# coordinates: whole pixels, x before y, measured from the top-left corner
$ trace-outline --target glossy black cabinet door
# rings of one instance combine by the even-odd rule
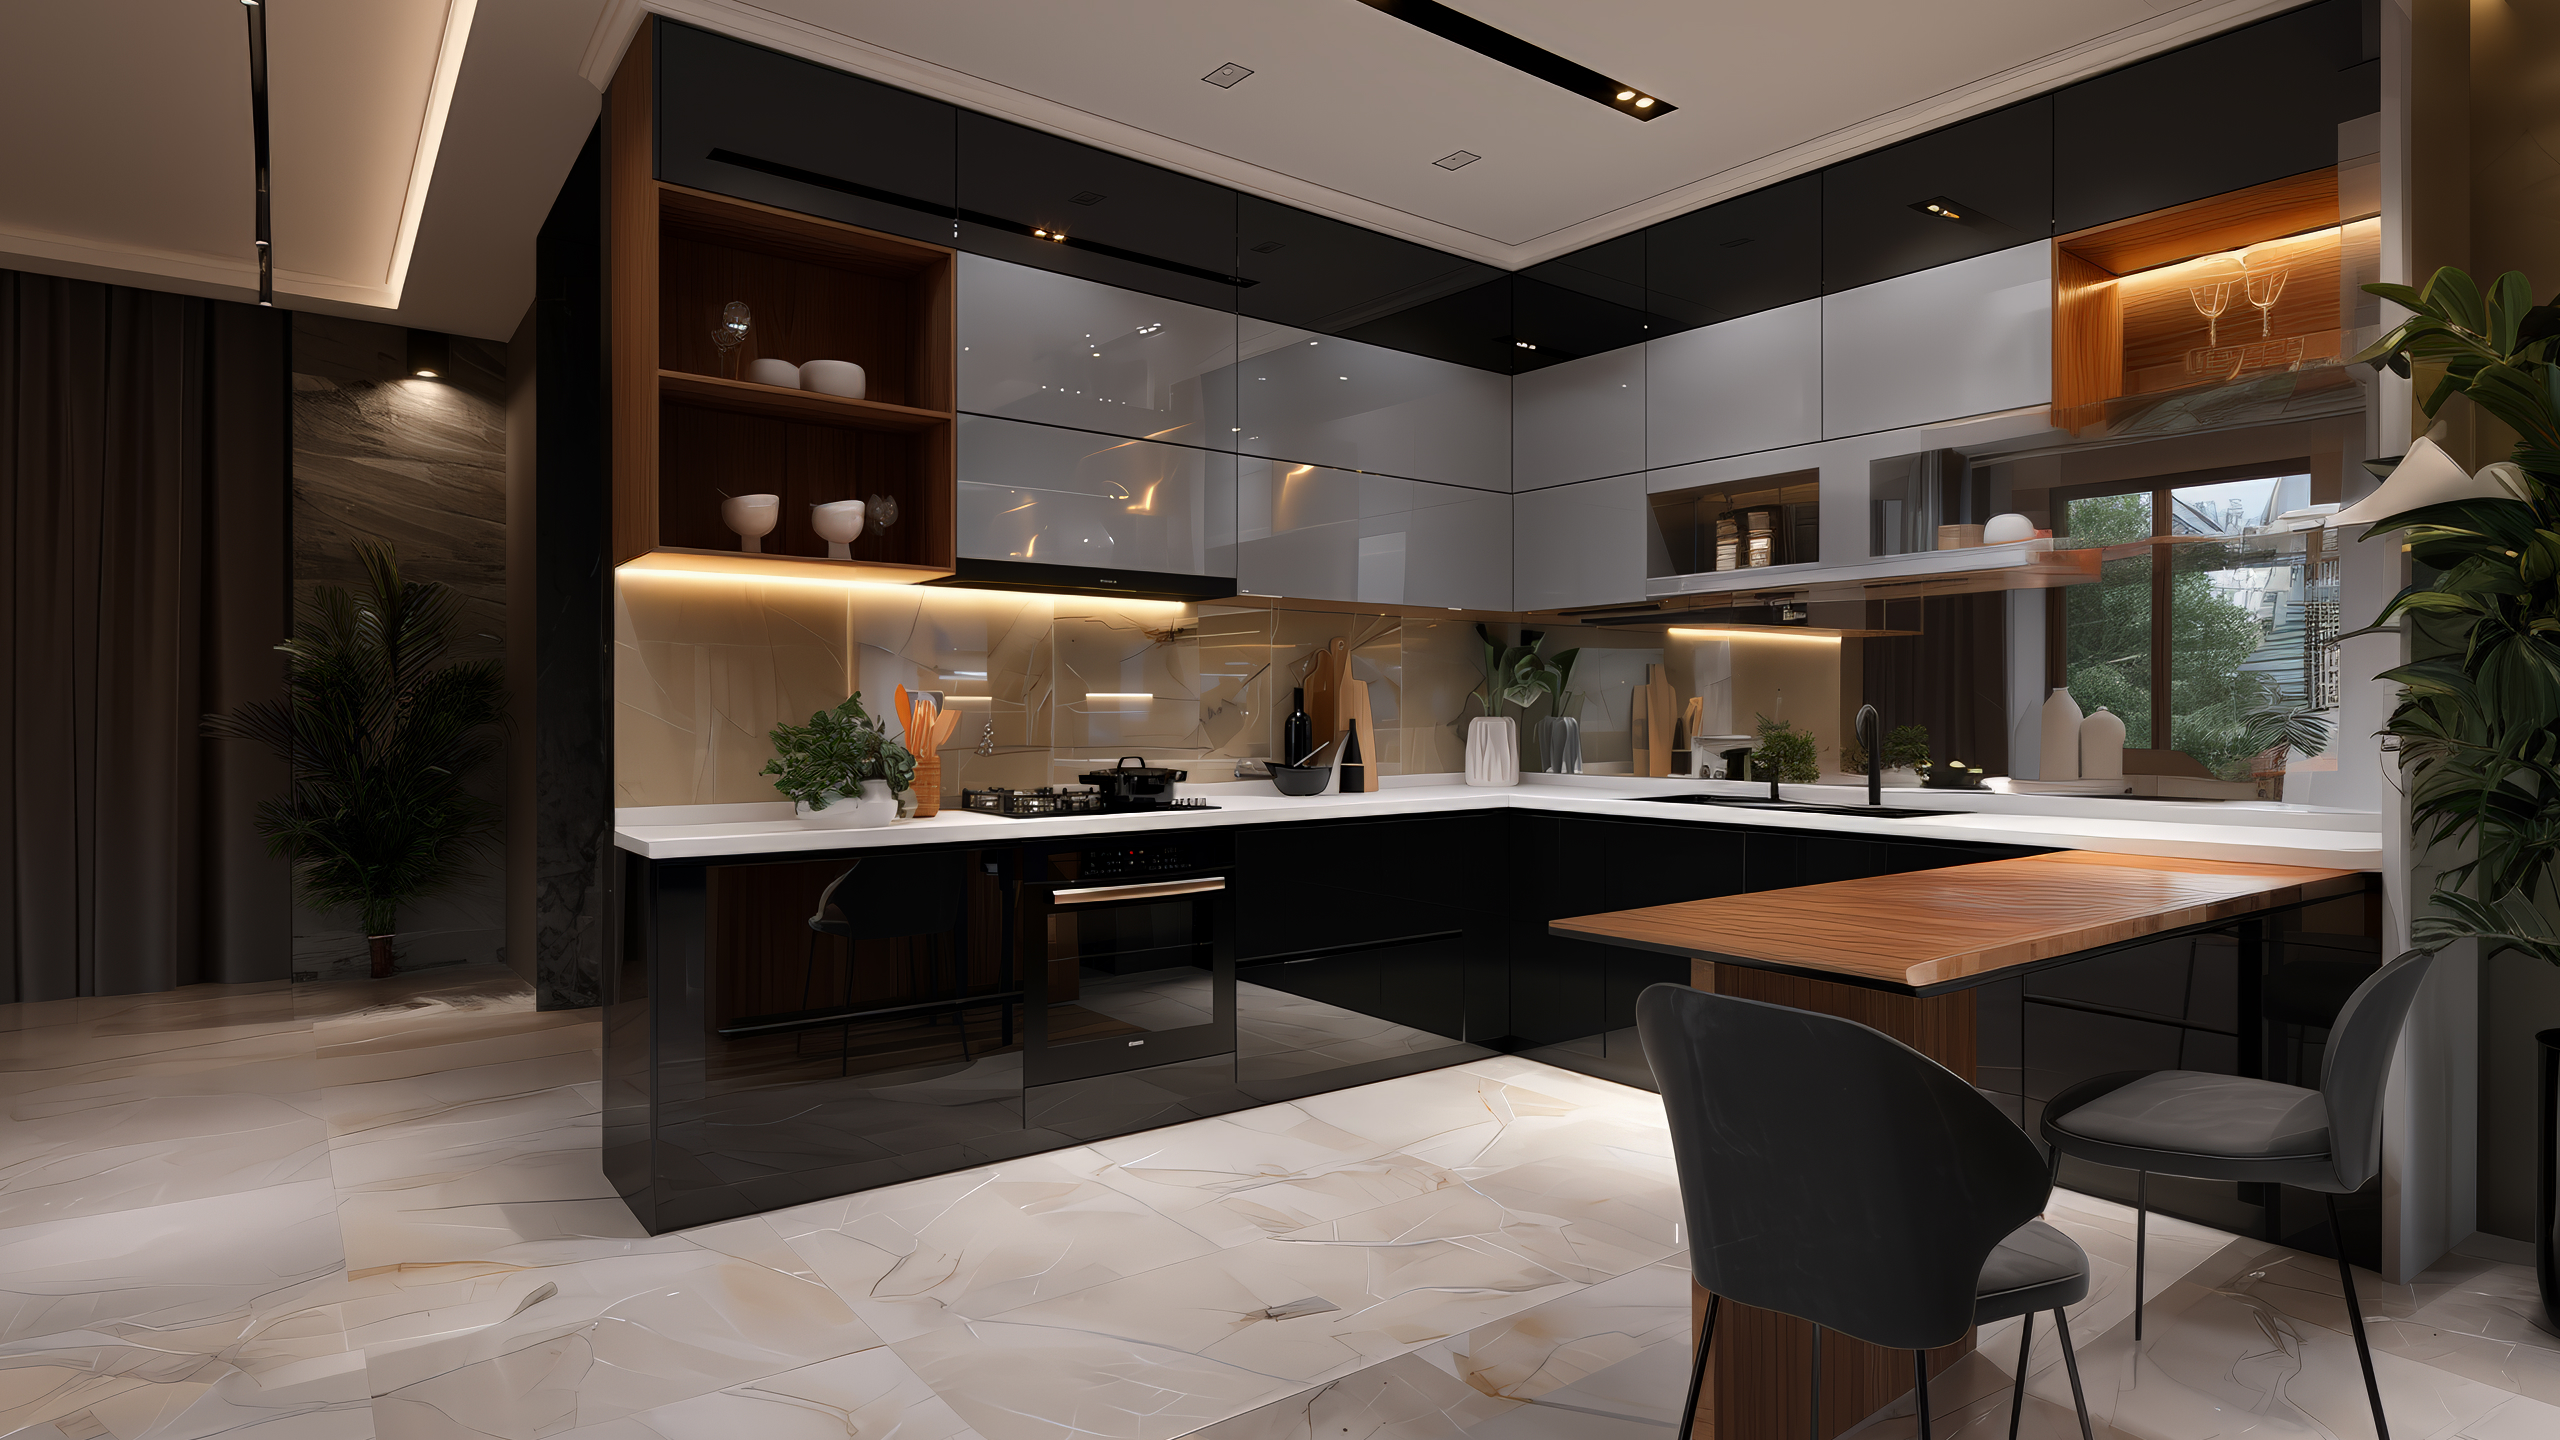
[[[659,176],[667,181],[939,244],[953,241],[956,108],[948,104],[663,19],[657,31]]]
[[[1492,267],[1258,197],[1239,196],[1236,272],[1253,283],[1238,291],[1237,306],[1249,316],[1315,332],[1331,334],[1471,364],[1482,357],[1479,322],[1491,299],[1508,297],[1499,289],[1454,304],[1446,302],[1507,278]]]
[[[1215,309],[1233,309],[1237,302],[1237,195],[1224,187],[966,110],[958,119],[959,246],[965,250]]]
[[[1822,294],[1822,178],[1817,172],[1658,223],[1646,230],[1646,301],[1654,338],[1812,299]]]
[[[2337,125],[2380,108],[2378,42],[2368,23],[2369,0],[2329,0],[2064,88],[2054,96],[2054,218],[2058,232],[2072,231],[2337,164]]]
[[[1513,286],[1513,374],[1642,343],[1652,334],[1646,307],[1646,232],[1637,232],[1599,243],[1517,273]]]
[[[1823,172],[1823,290],[1833,293],[2047,238],[2052,232],[2053,165],[2053,104],[2048,97],[2027,101],[1831,167]],[[1962,217],[1952,221],[1917,207],[1952,201]]]

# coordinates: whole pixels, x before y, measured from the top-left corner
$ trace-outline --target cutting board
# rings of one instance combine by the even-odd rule
[[[1674,719],[1677,695],[1664,666],[1648,665],[1645,682],[1631,689],[1632,746],[1633,773],[1654,777],[1668,777],[1675,730]]]
[[[1343,731],[1334,755],[1338,770],[1348,749],[1348,737],[1355,728],[1359,738],[1361,772],[1356,785],[1346,774],[1337,789],[1354,792],[1375,792],[1379,787],[1380,760],[1367,683],[1345,679],[1340,684],[1336,700]]]

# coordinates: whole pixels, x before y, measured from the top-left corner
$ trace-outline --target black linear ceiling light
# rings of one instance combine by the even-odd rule
[[[269,175],[269,119],[267,99],[267,56],[265,10],[262,0],[241,0],[247,16],[250,90],[252,112],[255,197],[255,243],[258,272],[258,305],[273,307],[273,269]]]
[[[1630,84],[1620,82],[1432,0],[1360,0],[1372,8],[1509,67],[1644,121],[1660,117],[1678,108]]]

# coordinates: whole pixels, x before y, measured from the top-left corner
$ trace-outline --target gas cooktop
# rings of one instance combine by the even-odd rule
[[[1197,799],[1129,799],[1094,789],[1065,789],[1042,787],[1032,790],[1010,789],[963,790],[963,808],[971,812],[1015,818],[1040,818],[1064,815],[1115,815],[1216,809],[1221,808]]]

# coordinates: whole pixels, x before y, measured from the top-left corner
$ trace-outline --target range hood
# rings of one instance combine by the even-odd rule
[[[1234,577],[1137,570],[1109,569],[961,556],[952,575],[923,583],[933,585],[1000,590],[1176,601],[1205,601],[1234,597],[1238,592]]]

